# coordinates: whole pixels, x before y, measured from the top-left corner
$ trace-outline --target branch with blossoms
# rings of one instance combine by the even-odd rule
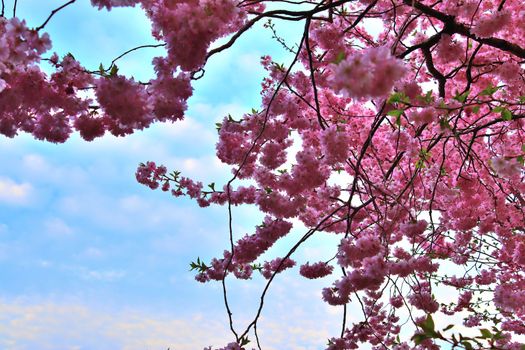
[[[133,48],[96,71],[88,71],[70,55],[50,58],[56,72],[48,77],[39,69],[40,56],[51,48],[48,35],[38,33],[56,13],[75,1],[70,1],[55,10],[37,31],[15,18],[0,21],[0,41],[8,48],[0,53],[0,133],[12,137],[22,131],[52,142],[64,142],[75,129],[88,141],[109,132],[120,137],[158,122],[182,120],[193,81],[203,77],[208,59],[231,48],[248,31],[266,20],[274,38],[294,55],[290,65],[277,64],[267,55],[260,60],[268,75],[261,84],[262,107],[235,120],[228,115],[218,126],[217,158],[232,168],[233,177],[220,189],[183,176],[151,161],[140,165],[135,176],[140,184],[196,200],[200,206],[222,205],[227,208],[229,248],[209,262],[198,259],[190,264],[200,282],[220,281],[233,342],[221,349],[244,349],[253,333],[258,350],[264,347],[257,329],[269,288],[298,263],[300,275],[309,279],[330,277],[336,280],[319,292],[324,301],[342,309],[341,334],[328,339],[328,350],[356,349],[368,343],[374,349],[524,349],[519,337],[525,334],[525,215],[524,211],[525,93],[523,22],[525,5],[517,0],[498,1],[472,0],[432,2],[428,0],[250,1],[212,0],[187,1],[91,0],[99,8],[140,5],[152,23],[152,35],[160,44]],[[258,270],[267,281],[260,295],[257,311],[246,328],[235,327],[228,292],[228,277],[250,280]],[[139,48],[165,46],[166,56],[153,59],[156,77],[143,83],[119,74],[115,61]],[[315,261],[300,262],[297,253],[311,237],[329,233],[340,238],[339,243]],[[233,206],[254,205],[266,216],[249,234],[234,232]],[[278,241],[292,232],[294,220],[298,220],[308,229],[282,256],[261,260]],[[299,43],[289,46],[272,24],[280,21],[303,22],[303,32]],[[347,325],[347,309],[352,303],[362,311],[361,320]],[[450,326],[438,326],[433,321],[450,317]],[[95,95],[89,99],[78,92],[89,87]],[[462,329],[455,325],[457,318],[463,318]],[[213,46],[222,37],[228,37],[222,45]],[[400,332],[408,324],[412,331]]]

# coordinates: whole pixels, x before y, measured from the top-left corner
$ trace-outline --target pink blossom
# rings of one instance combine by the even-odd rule
[[[334,267],[323,262],[318,262],[311,265],[308,263],[305,264],[300,267],[300,274],[305,277],[311,279],[321,278],[326,276],[332,273]]]
[[[474,26],[471,30],[471,32],[479,37],[489,37],[498,32],[502,30],[510,21],[511,17],[511,12],[504,10],[500,11],[496,11],[488,14],[483,15],[479,18]]]
[[[261,273],[266,279],[270,279],[274,274],[275,273],[279,273],[286,269],[293,267],[296,264],[294,260],[288,258],[283,260],[282,258],[277,258],[263,264],[263,268],[261,272]]]
[[[371,48],[362,52],[354,53],[338,64],[333,67],[332,80],[332,85],[334,90],[340,92],[344,95],[360,99],[369,98],[383,97],[390,92],[396,81],[400,80],[406,74],[406,69],[403,63],[390,55],[388,48],[384,47]]]

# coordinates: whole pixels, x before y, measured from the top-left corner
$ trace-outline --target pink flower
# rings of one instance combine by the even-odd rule
[[[403,62],[393,57],[386,46],[376,48],[370,48],[353,54],[333,67],[331,82],[334,90],[341,93],[345,96],[353,97],[358,99],[384,97],[390,92],[395,83],[405,75],[406,69]]]
[[[300,274],[304,277],[311,279],[321,278],[331,274],[333,270],[333,266],[327,264],[323,262],[318,262],[311,265],[308,262],[300,267]]]
[[[511,12],[504,10],[500,11],[496,11],[480,16],[476,23],[471,30],[471,32],[479,37],[489,37],[498,32],[502,30],[510,21],[511,17]]]

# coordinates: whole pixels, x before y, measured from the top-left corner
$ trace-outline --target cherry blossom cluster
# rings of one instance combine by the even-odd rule
[[[157,122],[182,120],[192,89],[191,81],[201,76],[210,57],[230,48],[245,32],[267,19],[304,23],[303,36],[294,44],[271,33],[293,58],[287,66],[263,55],[261,63],[268,73],[261,83],[261,107],[246,114],[226,117],[218,125],[217,157],[233,169],[228,183],[207,185],[149,161],[140,165],[135,176],[140,184],[194,200],[201,206],[218,205],[228,206],[230,247],[208,263],[192,263],[198,281],[226,283],[230,277],[247,280],[263,277],[266,284],[258,313],[244,332],[232,332],[236,339],[222,349],[244,349],[247,334],[256,330],[266,291],[281,278],[297,270],[305,278],[327,281],[319,296],[334,307],[354,303],[363,310],[360,320],[348,325],[344,314],[342,332],[328,340],[328,350],[356,349],[368,344],[374,349],[522,349],[515,336],[524,334],[525,314],[525,76],[522,64],[525,57],[525,3],[518,0],[454,0],[446,1],[414,0],[335,1],[301,4],[273,2],[267,11],[265,1],[203,0],[91,0],[98,9],[140,5],[152,23],[152,36],[166,48],[166,56],[153,59],[155,77],[144,83],[120,74],[115,63],[97,70],[86,69],[71,55],[42,57],[52,47],[48,35],[16,18],[0,20],[0,133],[11,138],[21,131],[52,142],[64,142],[75,129],[88,141],[109,132],[121,137]],[[265,218],[249,232],[235,232],[231,206],[255,205]],[[335,235],[340,243],[305,262],[296,253],[313,236]],[[453,329],[437,329],[432,317],[463,317],[463,325],[473,333],[467,336]],[[275,254],[274,245],[302,227],[307,229],[285,254]],[[45,74],[39,64],[52,64],[53,74]],[[407,323],[414,329],[409,338],[400,328]],[[228,317],[233,317],[226,301]],[[437,292],[446,288],[447,296]]]
[[[351,97],[360,98],[372,98],[385,96],[391,91],[395,83],[403,77],[406,71],[404,63],[391,55],[387,47],[369,48],[363,52],[358,52],[350,54],[347,58],[335,65],[333,69],[332,81],[333,89]]]

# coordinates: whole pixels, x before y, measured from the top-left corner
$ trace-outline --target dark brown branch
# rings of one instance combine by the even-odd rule
[[[126,51],[114,59],[112,61],[106,71],[110,71],[118,60],[130,53],[143,48],[155,48],[162,47],[166,46],[165,42],[164,44],[155,44],[143,45],[136,47],[133,48]]]
[[[431,52],[429,48],[424,48],[422,49],[425,59],[426,65],[428,70],[432,75],[438,82],[438,86],[439,94],[440,97],[444,98],[445,96],[446,90],[445,92],[446,77],[439,71],[437,69],[434,65]]]
[[[322,6],[318,6],[311,10],[305,11],[275,10],[266,12],[258,15],[249,21],[240,29],[231,36],[230,40],[224,44],[209,51],[206,56],[206,60],[203,64],[203,66],[210,57],[231,47],[243,34],[251,28],[259,21],[264,18],[279,18],[284,20],[297,21],[310,18],[315,14],[344,4],[351,0],[339,0]]]
[[[44,28],[55,14],[66,7],[77,1],[75,0],[71,0],[50,12],[50,14],[43,24],[36,28],[34,29],[37,31],[39,31]]]
[[[377,4],[378,0],[374,0],[371,4],[366,7],[364,11],[362,11],[352,24],[352,25],[347,28],[342,32],[345,33],[346,33],[351,30],[359,24],[360,22],[375,5]]]
[[[315,109],[320,127],[325,130],[327,124],[321,114],[317,87],[315,79],[315,69],[313,63],[312,51],[309,44],[309,29],[311,20],[307,18],[305,26],[306,27],[305,34],[305,47],[307,52],[309,64],[310,76],[313,91],[314,95]]]
[[[471,33],[470,29],[466,25],[456,22],[455,17],[443,13],[414,0],[402,0],[407,5],[413,7],[426,15],[439,20],[445,25],[446,30],[444,30],[445,33],[452,34],[456,33],[463,35],[483,44],[496,48],[514,55],[521,58],[525,58],[525,49],[517,45],[506,40],[492,37],[486,38],[481,38]]]

